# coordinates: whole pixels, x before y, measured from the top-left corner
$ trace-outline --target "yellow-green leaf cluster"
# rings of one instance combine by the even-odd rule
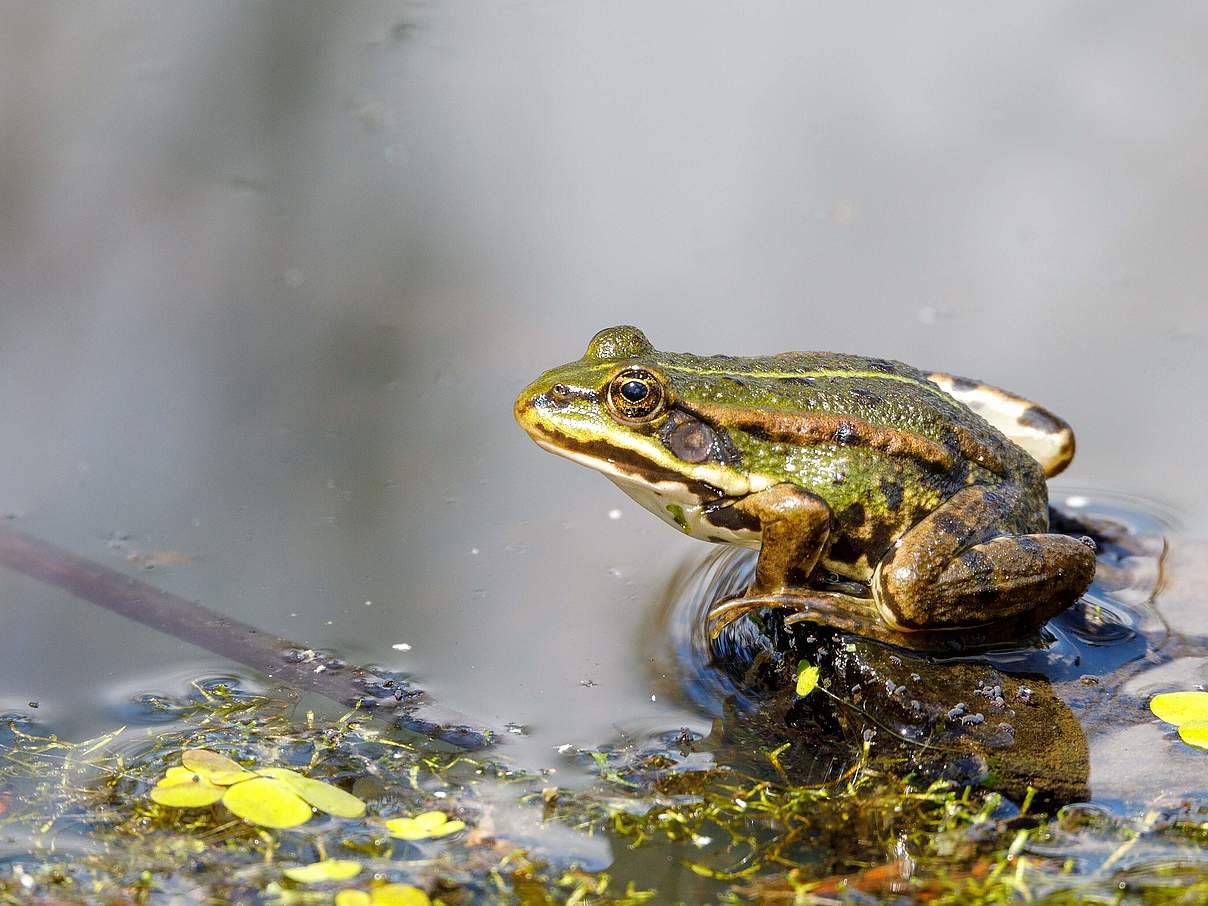
[[[171,767],[151,791],[152,800],[164,806],[183,808],[205,807],[219,801],[236,816],[263,827],[288,828],[302,824],[312,816],[313,808],[338,817],[355,818],[365,813],[365,802],[331,785],[283,768],[269,768],[257,771],[245,769],[230,758],[206,749],[188,749],[181,754],[182,767]]]
[[[1177,727],[1181,739],[1188,744],[1199,748],[1208,749],[1208,692],[1200,691],[1180,691],[1169,693],[1162,693],[1153,697],[1150,702],[1150,711],[1160,719]]]
[[[406,884],[385,884],[373,888],[368,892],[355,889],[344,889],[335,896],[335,906],[430,906],[431,901],[428,895],[422,889]]]
[[[284,873],[289,879],[305,884],[313,884],[326,882],[347,880],[357,875],[361,870],[361,864],[354,860],[330,859],[302,866],[286,869]]]
[[[402,817],[386,820],[386,826],[391,836],[405,840],[418,840],[442,837],[456,832],[466,827],[462,820],[450,820],[446,814],[440,811],[429,811],[410,817]]]

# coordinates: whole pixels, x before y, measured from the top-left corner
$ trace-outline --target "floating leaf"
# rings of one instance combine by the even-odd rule
[[[802,697],[807,696],[817,687],[819,676],[819,668],[802,659],[798,664],[797,673],[796,694]]]
[[[442,837],[456,832],[466,827],[462,820],[450,820],[445,813],[438,811],[429,811],[410,817],[395,818],[386,821],[386,826],[392,836],[406,840],[417,840]]]
[[[166,770],[165,775],[158,783],[166,785],[173,783],[203,779],[199,773],[180,766],[171,766]]]
[[[1198,691],[1182,691],[1178,692],[1158,694],[1150,700],[1150,711],[1160,719],[1166,722],[1179,725],[1195,721],[1208,721],[1208,692]]]
[[[372,906],[430,906],[431,901],[426,892],[414,886],[406,884],[386,884],[373,889],[371,893],[371,900]]]
[[[1208,749],[1208,721],[1202,720],[1198,720],[1185,723],[1179,726],[1179,736],[1187,744],[1204,749]]]
[[[223,789],[210,783],[202,776],[182,768],[173,768],[168,771],[165,777],[152,788],[149,798],[161,805],[178,808],[196,808],[210,805],[221,799],[224,793]]]
[[[360,862],[353,860],[330,859],[298,867],[288,868],[284,873],[289,879],[306,884],[312,884],[330,881],[338,881],[347,880],[357,875],[361,870]]]
[[[335,897],[335,906],[372,906],[373,902],[369,894],[363,891],[349,888],[338,892]]]
[[[187,749],[182,752],[181,759],[184,768],[201,775],[212,783],[224,786],[250,779],[255,776],[231,759],[216,752],[204,749]]]
[[[258,825],[274,828],[287,828],[302,824],[312,816],[312,809],[290,786],[276,779],[268,777],[257,777],[229,787],[222,797],[223,804],[235,815]]]
[[[332,784],[306,777],[294,771],[282,768],[266,768],[260,774],[279,780],[287,785],[311,805],[320,810],[337,817],[356,818],[364,814],[366,805],[361,799],[340,789]]]

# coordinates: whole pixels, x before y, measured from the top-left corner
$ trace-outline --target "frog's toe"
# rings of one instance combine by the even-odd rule
[[[795,595],[780,594],[746,596],[730,599],[715,607],[707,614],[706,621],[709,626],[709,635],[711,640],[716,640],[727,627],[748,614],[763,607],[787,608],[797,610],[803,609],[808,604],[807,600]]]
[[[749,595],[723,602],[709,613],[707,618],[712,624],[709,637],[715,640],[725,628],[755,610],[766,607],[792,611],[784,620],[786,626],[803,622],[812,622],[861,633],[877,630],[875,615],[870,609],[868,600],[840,593],[808,590],[792,590],[778,593]]]

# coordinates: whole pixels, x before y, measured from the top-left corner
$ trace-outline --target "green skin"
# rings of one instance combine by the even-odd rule
[[[834,353],[804,352],[757,358],[709,357],[656,351],[638,329],[620,326],[597,333],[583,359],[548,371],[522,392],[514,406],[517,420],[540,445],[605,473],[643,505],[687,533],[708,540],[758,547],[760,552],[750,596],[716,613],[723,625],[759,605],[790,607],[801,617],[877,634],[965,630],[998,622],[1032,628],[1076,601],[1091,583],[1096,565],[1093,551],[1073,538],[1048,533],[1046,473],[1055,475],[1073,456],[1073,432],[1051,413],[996,388],[945,375],[928,374],[897,362]],[[1040,462],[1011,438],[1039,452]]]

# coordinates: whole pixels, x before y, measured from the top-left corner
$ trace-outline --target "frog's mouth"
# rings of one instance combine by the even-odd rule
[[[622,485],[631,484],[641,485],[666,497],[700,504],[718,500],[728,496],[724,491],[709,483],[689,478],[676,471],[662,467],[631,450],[613,445],[601,440],[577,440],[543,426],[534,426],[528,429],[531,437],[542,448],[598,471]]]

